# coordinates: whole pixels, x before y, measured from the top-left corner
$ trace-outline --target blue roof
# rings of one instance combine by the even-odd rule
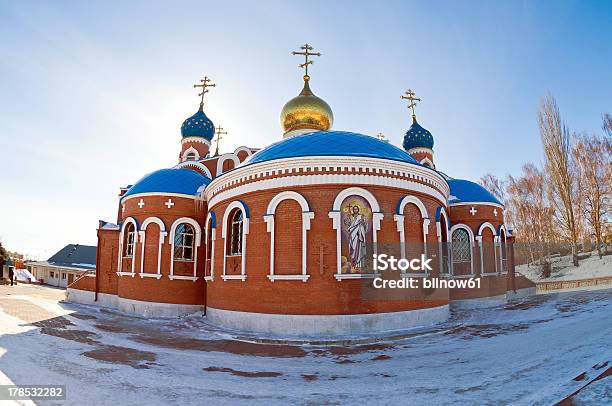
[[[503,205],[495,196],[482,186],[474,182],[458,179],[448,179],[447,181],[450,187],[449,203],[478,202],[494,203],[496,204]]]
[[[406,133],[404,137],[403,144],[404,149],[408,150],[419,147],[433,149],[434,143],[434,139],[431,133],[427,130],[418,124],[415,120],[409,129]]]
[[[417,161],[404,151],[389,143],[367,135],[342,131],[317,131],[288,138],[264,148],[250,157],[244,164],[251,164],[285,158],[291,158],[313,156],[349,156],[379,158],[421,165]]]
[[[181,133],[182,137],[202,137],[210,141],[211,141],[214,136],[215,132],[215,128],[213,123],[205,114],[201,107],[200,110],[190,117],[186,119],[183,123],[181,127]]]
[[[198,189],[209,184],[212,181],[207,177],[191,169],[179,168],[173,168],[169,169],[162,169],[146,175],[132,186],[123,196],[124,197],[135,194],[156,192],[163,193],[173,193],[191,195],[197,195]]]

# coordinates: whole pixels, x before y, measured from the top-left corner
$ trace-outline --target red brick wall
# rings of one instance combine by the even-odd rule
[[[302,274],[302,210],[298,202],[291,199],[282,201],[277,207],[275,214],[275,258],[274,262],[275,266],[274,274]]]
[[[334,277],[336,270],[336,232],[328,215],[337,194],[346,187],[341,185],[323,185],[315,187],[297,187],[292,189],[304,196],[315,213],[308,236],[308,271],[310,278],[306,283],[299,281],[269,281],[267,277],[269,270],[270,237],[263,219],[269,201],[282,190],[257,191],[240,197],[250,208],[250,231],[247,237],[246,268],[247,278],[245,282],[234,280],[223,281],[221,277],[224,243],[221,237],[221,219],[225,209],[231,201],[220,202],[213,208],[219,221],[218,238],[215,247],[215,280],[207,285],[207,302],[210,307],[222,309],[254,312],[288,314],[351,314],[407,310],[440,305],[447,303],[448,291],[430,300],[427,292],[411,292],[413,296],[407,300],[365,301],[361,298],[361,280],[337,281]],[[378,236],[379,243],[390,242],[399,243],[397,227],[393,217],[397,203],[406,193],[400,190],[379,186],[363,186],[376,196],[384,216]],[[427,206],[430,218],[434,218],[436,208],[441,204],[428,196],[418,195]],[[287,245],[275,247],[279,256],[295,256]],[[430,238],[435,240],[435,223],[430,228]]]
[[[96,276],[98,287],[98,292],[109,294],[117,294],[118,285],[117,266],[118,256],[119,234],[119,230],[98,230],[98,248]]]
[[[199,155],[200,159],[204,158],[208,152],[210,147],[207,145],[203,143],[199,142],[191,142],[187,141],[189,142],[183,142],[181,146],[180,159],[182,160],[183,155],[185,151],[192,147],[197,150]]]

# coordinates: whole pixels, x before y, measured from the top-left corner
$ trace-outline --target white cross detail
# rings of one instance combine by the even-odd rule
[[[498,213],[497,210],[497,209],[494,209],[493,213],[496,218]]]
[[[175,203],[170,199],[167,199],[169,200],[165,203],[164,203],[167,207],[169,209],[173,206],[174,206]]]
[[[471,207],[470,212],[472,216],[476,216],[474,215],[478,212],[477,211],[474,207]]]
[[[122,213],[124,213],[125,209],[125,204],[123,204],[122,207]]]
[[[141,209],[143,208],[145,204],[143,199],[140,199],[140,201],[138,203],[139,208]]]

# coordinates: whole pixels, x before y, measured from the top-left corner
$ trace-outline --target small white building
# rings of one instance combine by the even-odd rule
[[[97,247],[77,244],[69,244],[45,261],[29,262],[26,265],[28,269],[35,277],[38,282],[53,286],[62,287],[66,287],[83,274],[89,272],[95,272],[96,264],[96,255]]]

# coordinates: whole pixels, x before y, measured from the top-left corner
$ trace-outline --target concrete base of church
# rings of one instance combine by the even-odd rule
[[[205,316],[213,323],[223,327],[244,331],[277,335],[298,336],[330,336],[379,333],[380,332],[401,330],[444,322],[450,317],[449,305],[399,312],[368,314],[340,315],[286,315],[245,312],[224,310],[207,307]]]
[[[134,314],[146,317],[158,317],[162,318],[177,317],[183,316],[199,312],[204,311],[204,306],[198,305],[172,304],[167,303],[149,302],[135,300],[123,298],[118,298],[118,309],[123,312]]]
[[[98,293],[98,300],[95,302],[95,292],[68,288],[66,294],[66,300],[72,302],[86,304],[91,304],[100,306],[113,308],[123,312],[146,317],[154,317],[165,318],[178,317],[204,311],[204,306],[198,305],[173,304],[165,303],[149,302],[134,300],[119,297],[116,295]]]
[[[102,293],[98,293],[98,301],[95,300],[95,293],[91,291],[80,290],[78,289],[68,288],[66,292],[66,300],[70,302],[80,303],[85,304],[92,304],[100,306],[113,308],[117,308],[118,297],[115,295]]]

